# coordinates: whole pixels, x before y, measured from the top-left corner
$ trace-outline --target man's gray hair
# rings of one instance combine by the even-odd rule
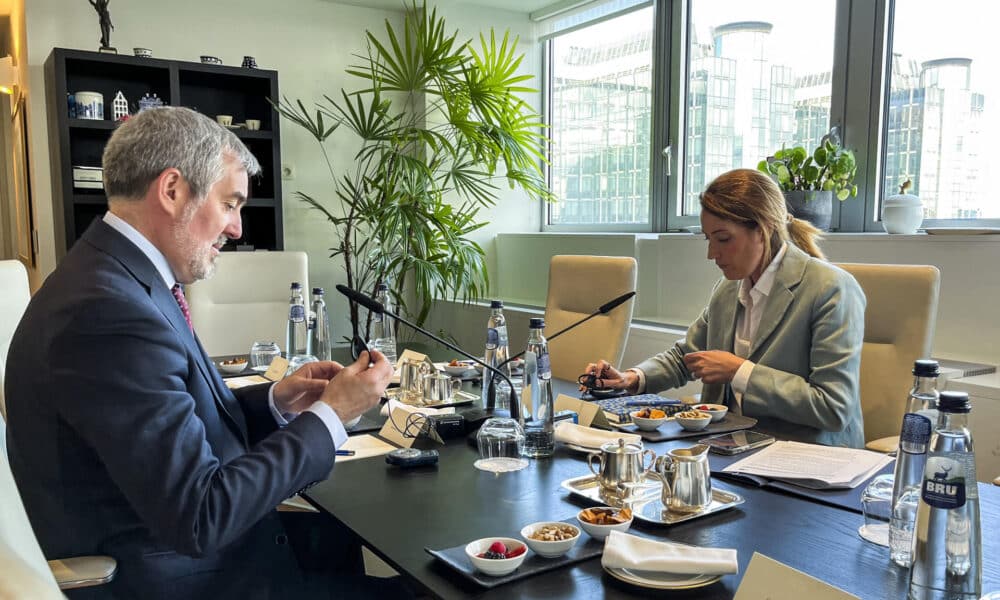
[[[228,154],[237,160],[252,177],[260,172],[260,164],[238,137],[211,119],[190,109],[179,107],[163,107],[143,111],[120,125],[104,149],[102,161],[105,193],[109,198],[142,199],[151,183],[167,168],[177,168],[187,182],[195,199],[203,199],[213,185],[224,177],[224,156]]]

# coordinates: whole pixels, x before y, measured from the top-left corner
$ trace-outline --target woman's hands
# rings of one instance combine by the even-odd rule
[[[621,372],[614,368],[611,364],[604,360],[600,360],[596,363],[591,363],[586,366],[584,373],[595,377],[594,383],[594,387],[599,388],[625,389],[633,393],[637,393],[639,382],[638,375],[632,371],[627,371]],[[580,385],[580,391],[587,390],[586,386]]]
[[[685,365],[689,371],[696,379],[700,379],[704,383],[730,383],[738,370],[745,360],[729,352],[714,350],[707,351],[691,352],[684,355],[683,358]]]

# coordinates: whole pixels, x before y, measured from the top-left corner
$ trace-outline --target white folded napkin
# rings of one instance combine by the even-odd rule
[[[427,407],[415,406],[404,404],[391,398],[380,410],[381,416],[389,417],[389,410],[401,409],[410,413],[417,413],[425,415],[438,414],[451,414],[455,412],[455,407],[442,408],[438,409]]]
[[[647,571],[681,574],[698,574],[709,575],[734,574],[738,572],[737,551],[733,549],[705,548],[652,540],[614,530],[607,536],[602,558],[602,566],[609,568],[624,568]]]
[[[564,421],[558,424],[554,431],[555,440],[560,442],[597,450],[604,444],[608,442],[615,442],[622,437],[627,443],[641,443],[642,439],[639,435],[612,431],[606,431],[578,425],[574,423]]]

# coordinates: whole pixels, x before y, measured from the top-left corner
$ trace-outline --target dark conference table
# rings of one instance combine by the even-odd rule
[[[890,563],[887,549],[863,541],[856,533],[862,517],[855,512],[771,490],[714,479],[712,484],[745,497],[744,505],[669,527],[634,521],[630,532],[705,547],[737,548],[740,571],[708,586],[686,591],[656,591],[624,583],[603,572],[599,557],[492,588],[481,588],[425,552],[424,547],[443,550],[483,537],[517,537],[521,527],[535,521],[567,519],[594,503],[577,499],[559,486],[562,480],[588,474],[585,455],[558,445],[554,458],[533,460],[521,471],[496,475],[473,468],[478,452],[462,438],[439,447],[439,466],[402,470],[387,466],[381,456],[338,463],[329,479],[313,487],[305,494],[311,502],[353,531],[369,548],[418,587],[439,598],[642,598],[651,597],[727,599],[734,596],[754,552],[759,552],[867,600],[905,598],[909,572]],[[981,485],[983,560],[983,593],[1000,589],[1000,495],[1000,487]],[[691,445],[692,440],[644,444],[659,454],[670,447]],[[573,389],[560,381],[559,392]]]

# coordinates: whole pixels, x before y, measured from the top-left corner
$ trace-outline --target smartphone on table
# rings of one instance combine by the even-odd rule
[[[719,454],[734,455],[753,449],[764,447],[774,442],[775,438],[770,435],[750,430],[744,430],[715,435],[700,439],[699,442],[708,445],[711,451]]]

